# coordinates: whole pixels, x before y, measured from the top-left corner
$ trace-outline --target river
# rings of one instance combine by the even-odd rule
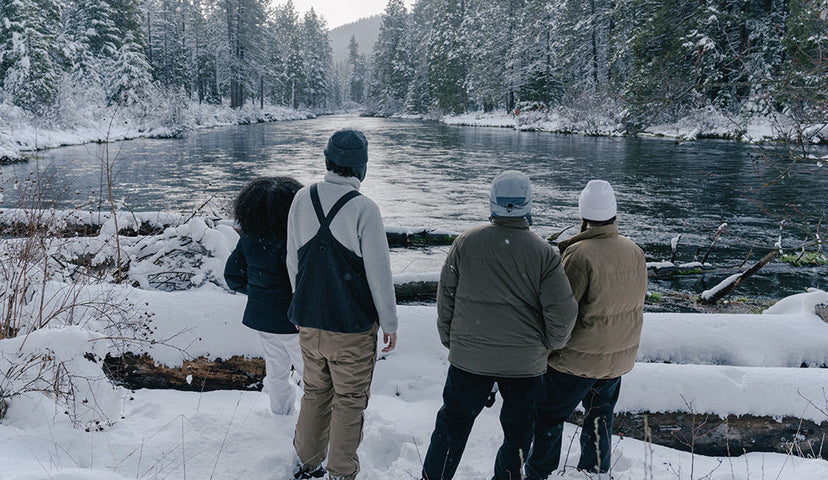
[[[756,172],[769,176],[774,171],[761,160],[762,149],[736,142],[707,140],[680,143],[671,139],[590,137],[475,127],[457,127],[416,120],[367,118],[344,114],[309,120],[238,126],[192,131],[183,139],[141,139],[104,145],[71,146],[40,152],[37,161],[1,167],[4,186],[3,207],[18,206],[14,182],[37,169],[48,185],[44,193],[47,204],[62,208],[87,208],[101,195],[101,160],[108,157],[115,174],[114,193],[124,207],[137,211],[159,210],[189,213],[208,201],[227,215],[232,198],[246,182],[258,175],[289,175],[306,184],[320,179],[324,173],[323,148],[331,132],[344,127],[362,129],[369,141],[369,170],[361,191],[377,201],[387,225],[420,226],[458,231],[485,222],[488,216],[488,192],[491,179],[506,168],[526,172],[533,181],[535,231],[545,236],[578,222],[577,197],[589,178],[603,178],[613,183],[618,199],[619,229],[644,248],[649,262],[669,259],[671,239],[682,233],[677,261],[689,263],[700,250],[703,255],[716,228],[727,222],[725,234],[710,256],[711,262],[739,263],[754,249],[749,261],[756,261],[779,238],[779,220],[756,205],[761,201],[771,213],[793,206],[828,210],[828,176],[819,168],[815,174],[799,170],[778,185],[756,191],[762,184]],[[828,288],[825,268],[773,268],[739,288],[742,294],[773,298],[802,291],[806,287]],[[437,271],[446,249],[441,247],[410,252],[401,250],[393,252],[394,273]],[[695,277],[657,285],[697,294],[722,279]],[[782,232],[782,246],[793,247],[805,238],[790,221]]]

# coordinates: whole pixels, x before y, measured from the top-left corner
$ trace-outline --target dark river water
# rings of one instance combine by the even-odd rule
[[[779,185],[763,189],[759,174],[772,176],[773,170],[761,158],[761,148],[728,141],[700,141],[681,143],[666,139],[589,137],[491,128],[457,127],[415,120],[367,118],[339,114],[312,120],[251,125],[194,131],[182,139],[163,140],[143,139],[110,144],[109,157],[116,173],[115,194],[124,206],[136,211],[158,210],[188,213],[208,201],[227,214],[233,197],[247,181],[259,175],[289,175],[306,184],[321,179],[325,171],[322,151],[331,132],[347,127],[363,130],[369,141],[369,169],[361,191],[374,199],[382,210],[386,225],[421,226],[459,231],[487,220],[489,182],[506,168],[527,172],[533,182],[535,231],[545,236],[578,222],[577,196],[589,179],[602,178],[612,183],[618,197],[619,229],[644,248],[649,262],[670,259],[670,240],[682,233],[677,261],[688,262],[710,245],[711,236],[722,223],[728,223],[723,237],[710,256],[710,261],[729,264],[757,261],[779,237],[779,220],[758,206],[761,202],[770,213],[795,206],[802,211],[828,210],[828,167],[796,170]],[[46,196],[62,208],[73,208],[98,198],[101,185],[101,158],[106,155],[101,144],[45,150],[37,161],[2,168],[5,207],[17,206],[12,182],[36,168],[51,182]],[[803,291],[806,286],[828,289],[825,268],[792,269],[776,266],[739,288],[743,294],[772,298]],[[445,248],[394,252],[394,273],[438,271]],[[654,286],[696,293],[719,282],[723,276],[699,276],[671,282],[654,282]],[[782,231],[782,245],[791,248],[807,237],[790,221]]]

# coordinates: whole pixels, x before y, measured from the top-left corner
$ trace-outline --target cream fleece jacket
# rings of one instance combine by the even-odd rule
[[[395,295],[391,270],[387,239],[379,208],[371,199],[363,194],[347,202],[331,223],[330,229],[335,238],[345,247],[363,259],[367,279],[382,330],[387,334],[395,333],[398,325]],[[288,215],[287,255],[286,264],[292,286],[295,290],[296,277],[298,269],[298,250],[315,236],[320,226],[310,197],[310,187],[306,186],[297,192]],[[359,190],[360,182],[356,177],[343,177],[329,171],[317,187],[323,211],[327,214],[335,202],[347,192],[353,190]]]

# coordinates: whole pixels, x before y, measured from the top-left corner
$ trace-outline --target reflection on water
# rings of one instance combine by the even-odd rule
[[[668,259],[670,239],[683,233],[678,261],[691,261],[696,252],[709,246],[709,235],[722,223],[728,223],[728,235],[710,258],[715,261],[740,262],[752,248],[773,245],[778,235],[778,221],[760,211],[756,199],[775,211],[789,204],[827,209],[828,181],[825,175],[802,175],[755,195],[748,189],[759,185],[754,169],[754,147],[731,142],[705,141],[682,143],[661,139],[587,137],[516,131],[510,129],[455,127],[413,120],[365,118],[337,115],[312,120],[253,125],[194,131],[182,140],[134,140],[109,146],[116,172],[115,196],[132,210],[192,211],[210,198],[227,212],[232,198],[246,182],[257,175],[291,175],[306,184],[320,179],[324,172],[322,151],[329,134],[343,127],[362,129],[369,141],[369,171],[362,190],[379,204],[387,224],[435,227],[459,231],[487,220],[489,182],[504,169],[522,170],[532,178],[535,198],[535,230],[545,236],[578,222],[577,196],[589,178],[604,178],[612,183],[618,195],[620,230],[644,247],[649,260]],[[48,195],[58,197],[61,207],[74,207],[98,198],[101,187],[100,144],[62,148],[43,152],[38,162],[3,167],[2,172],[6,184],[37,166],[53,178]],[[817,273],[775,275],[750,282],[771,296],[812,286],[828,288],[822,271]],[[395,253],[395,271],[434,271],[445,250]],[[3,206],[15,206],[14,191],[6,185]],[[792,245],[802,237],[791,230],[783,233],[783,242]],[[700,285],[684,286],[694,292]]]

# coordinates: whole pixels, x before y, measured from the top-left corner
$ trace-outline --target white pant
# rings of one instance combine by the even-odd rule
[[[266,375],[263,381],[263,390],[268,392],[270,399],[270,408],[274,414],[283,415],[291,414],[295,412],[296,387],[291,380],[291,364],[297,375],[296,379],[301,379],[303,375],[303,364],[298,334],[276,334],[264,332],[258,332],[261,340],[266,369]]]

